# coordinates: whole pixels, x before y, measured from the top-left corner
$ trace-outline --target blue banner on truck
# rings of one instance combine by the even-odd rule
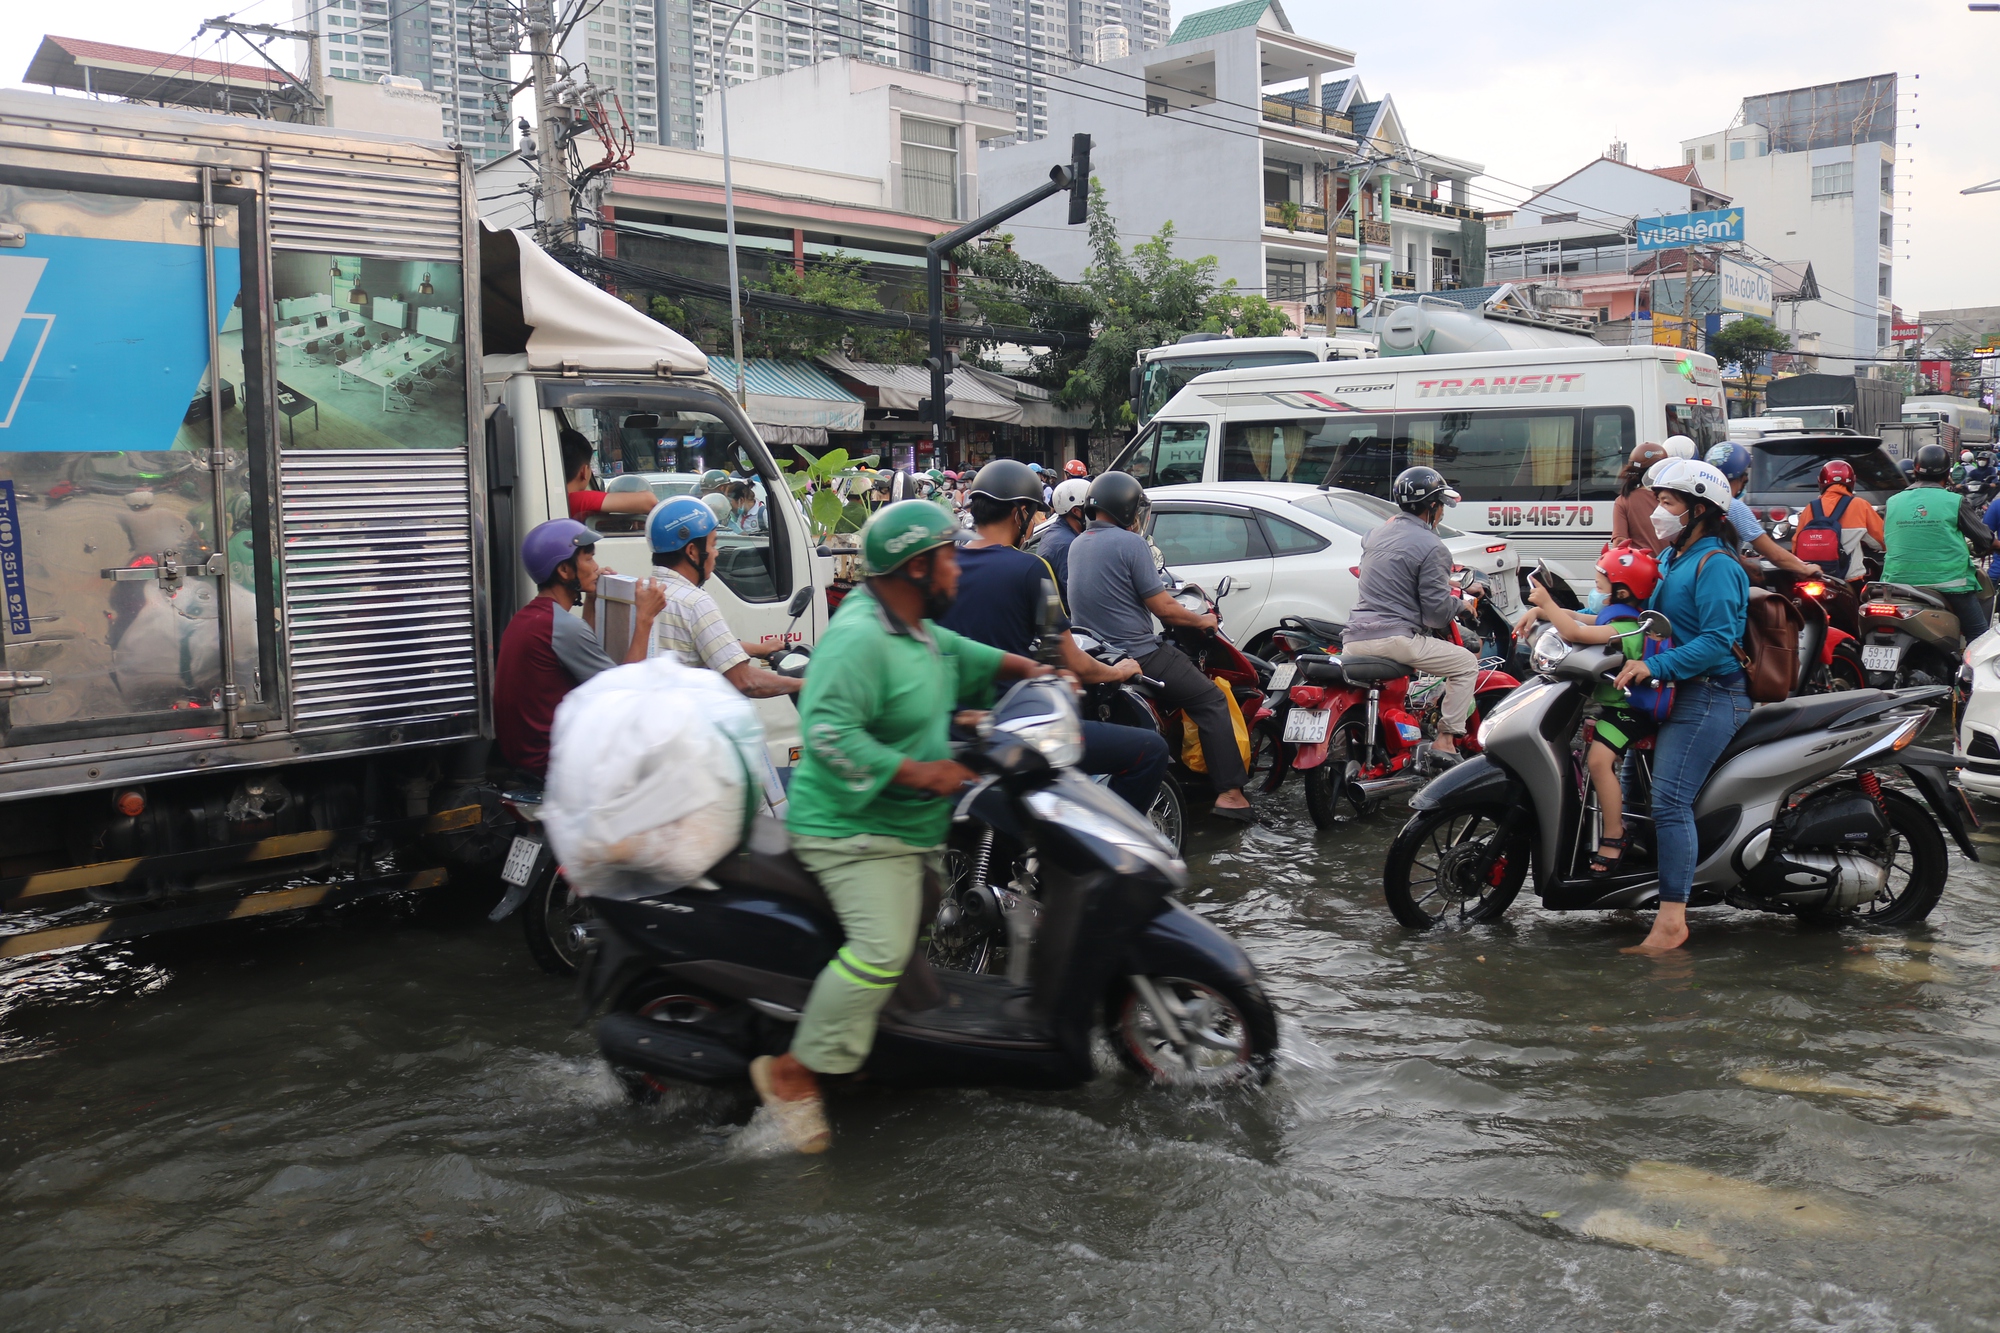
[[[31,233],[24,248],[0,253],[0,452],[109,452],[169,449],[209,366],[203,252],[199,246]],[[217,311],[226,325],[241,284],[237,249],[216,248]]]

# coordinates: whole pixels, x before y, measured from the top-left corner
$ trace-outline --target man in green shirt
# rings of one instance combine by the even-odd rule
[[[948,727],[954,710],[989,703],[994,679],[1046,675],[1049,668],[958,635],[931,623],[950,607],[958,582],[951,516],[929,501],[905,500],[878,510],[861,535],[867,585],[850,592],[818,644],[800,702],[803,754],[788,794],[793,852],[823,885],[845,931],[846,941],[814,983],[788,1053],[752,1062],[751,1079],[791,1145],[800,1152],[821,1152],[831,1143],[816,1076],[858,1071],[872,1047],[877,1016],[901,975],[917,939],[925,868],[936,860],[950,824],[950,799],[973,774],[950,757]]]
[[[1941,445],[1926,444],[1917,451],[1912,486],[1891,496],[1884,510],[1885,561],[1881,581],[1934,589],[1952,605],[1967,643],[1985,632],[1989,622],[1981,592],[1982,582],[1972,556],[1992,550],[1993,537],[1978,515],[1977,505],[1944,488],[1951,464],[1949,452]]]

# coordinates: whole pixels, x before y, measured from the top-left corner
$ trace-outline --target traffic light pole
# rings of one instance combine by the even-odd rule
[[[961,246],[1046,199],[1065,192],[1070,194],[1069,224],[1076,225],[1088,219],[1091,136],[1080,134],[1073,136],[1071,165],[1052,167],[1048,183],[952,231],[939,236],[926,245],[929,354],[925,364],[931,374],[927,415],[932,427],[933,458],[942,457],[943,432],[948,416],[948,384],[956,359],[944,346],[944,266],[949,256]]]

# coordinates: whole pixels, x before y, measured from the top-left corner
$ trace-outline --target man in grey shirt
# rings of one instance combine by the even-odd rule
[[[1071,623],[1137,659],[1146,674],[1166,685],[1157,697],[1162,706],[1181,709],[1195,721],[1215,798],[1214,814],[1238,823],[1254,823],[1254,813],[1242,790],[1247,777],[1228,703],[1218,688],[1183,652],[1164,642],[1153,627],[1155,616],[1165,625],[1213,631],[1219,623],[1216,615],[1187,611],[1164,587],[1149,544],[1138,532],[1147,507],[1143,486],[1129,474],[1113,471],[1100,476],[1091,486],[1087,508],[1093,519],[1068,547],[1068,588]]]
[[[1393,498],[1403,512],[1368,533],[1362,544],[1358,597],[1343,638],[1342,657],[1372,656],[1390,659],[1447,681],[1439,730],[1432,749],[1441,762],[1457,762],[1457,739],[1464,734],[1473,703],[1478,659],[1469,650],[1430,634],[1450,627],[1458,603],[1449,581],[1451,556],[1435,529],[1445,508],[1459,499],[1436,470],[1420,466],[1407,469],[1394,480]]]

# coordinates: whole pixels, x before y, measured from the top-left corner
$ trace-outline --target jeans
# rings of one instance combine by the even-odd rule
[[[1693,804],[1720,755],[1753,708],[1740,678],[1726,686],[1706,679],[1678,682],[1671,717],[1660,728],[1655,742],[1651,804],[1657,843],[1660,902],[1688,902],[1698,857]]]
[[[1161,681],[1166,687],[1158,701],[1170,708],[1181,708],[1193,720],[1200,738],[1211,787],[1218,793],[1243,788],[1248,776],[1237,743],[1229,706],[1217,685],[1177,648],[1170,645],[1161,647],[1140,660],[1145,675]]]
[[[1984,598],[1975,591],[1962,593],[1941,593],[1959,620],[1962,637],[1967,644],[1988,630],[1990,622]]]
[[[1150,810],[1168,767],[1171,752],[1163,735],[1152,729],[1085,720],[1082,725],[1084,752],[1080,768],[1085,774],[1110,775],[1109,789],[1143,815]]]

